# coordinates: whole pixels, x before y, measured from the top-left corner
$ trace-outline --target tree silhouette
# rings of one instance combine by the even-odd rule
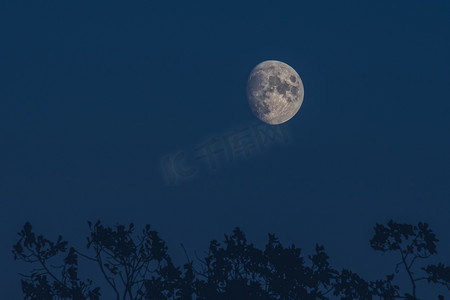
[[[134,229],[134,225],[130,224],[127,229],[123,224],[115,227],[104,227],[99,221],[93,225],[89,221],[90,235],[88,239],[87,249],[94,249],[94,257],[86,257],[97,263],[103,275],[107,282],[113,290],[117,299],[144,299],[144,297],[154,299],[171,299],[176,295],[178,280],[180,273],[179,269],[175,267],[168,253],[164,242],[158,235],[156,231],[151,230],[148,224],[137,237],[133,237]]]
[[[56,242],[52,242],[41,235],[37,236],[33,233],[31,224],[27,222],[24,226],[23,230],[19,233],[19,240],[13,247],[14,259],[22,260],[37,266],[33,269],[29,275],[20,274],[25,278],[21,280],[22,290],[25,295],[25,299],[39,300],[62,299],[77,299],[81,300],[86,299],[95,300],[100,298],[100,287],[91,288],[92,281],[88,279],[84,282],[78,278],[78,257],[74,248],[71,247],[67,252],[67,242],[62,240],[60,235]],[[60,259],[66,252],[67,254],[58,265],[54,265],[53,261]]]
[[[402,267],[406,272],[411,283],[411,293],[405,293],[402,295],[397,291],[394,297],[408,299],[417,299],[417,282],[424,280],[446,286],[450,291],[450,269],[441,263],[437,265],[429,265],[421,271],[425,271],[425,275],[420,277],[415,276],[417,272],[414,267],[417,260],[423,260],[437,254],[436,245],[438,240],[427,223],[419,222],[417,226],[406,224],[400,224],[390,220],[386,226],[380,224],[376,224],[374,237],[370,241],[371,246],[375,251],[399,253],[400,258],[400,262],[396,264],[395,273],[399,273],[399,267]]]
[[[215,240],[210,243],[209,252],[205,259],[201,260],[203,267],[202,271],[198,272],[200,279],[196,281],[196,290],[199,295],[199,299],[232,299],[237,297],[243,293],[248,296],[248,299],[268,299],[268,295],[266,291],[261,288],[261,283],[264,279],[260,276],[265,265],[264,257],[262,251],[255,248],[252,244],[248,244],[244,235],[239,229],[235,229],[231,236],[225,235],[225,248],[221,247],[220,243]]]
[[[397,253],[400,261],[394,268],[394,273],[376,281],[367,281],[348,269],[339,271],[332,267],[323,246],[316,245],[314,253],[306,258],[302,256],[302,251],[294,245],[284,247],[275,235],[269,234],[267,243],[262,250],[247,241],[245,234],[238,228],[224,238],[224,242],[211,241],[207,252],[203,258],[197,256],[197,268],[190,259],[181,268],[174,265],[164,242],[148,224],[137,234],[133,224],[128,225],[104,226],[99,221],[94,224],[88,221],[89,231],[86,253],[76,250],[60,237],[54,242],[33,233],[31,225],[27,222],[19,233],[19,240],[13,247],[14,258],[32,264],[35,268],[28,274],[22,274],[22,290],[26,299],[90,299],[100,299],[100,287],[94,286],[90,279],[82,280],[78,278],[78,258],[83,258],[97,265],[109,288],[117,299],[200,299],[243,299],[256,300],[286,299],[319,300],[336,299],[347,300],[398,299],[417,300],[417,282],[422,281],[443,286],[450,290],[450,268],[442,263],[428,265],[418,269],[416,263],[437,254],[436,248],[437,238],[426,223],[420,223],[416,226],[396,223],[391,220],[385,225],[375,224],[375,233],[370,242],[371,247],[376,251]],[[412,284],[405,293],[394,281],[402,269]],[[445,298],[440,294],[440,300]]]

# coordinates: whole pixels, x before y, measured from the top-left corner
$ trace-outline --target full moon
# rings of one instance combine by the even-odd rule
[[[269,124],[274,125],[280,124],[285,122],[292,118],[299,110],[302,104],[304,95],[304,88],[300,77],[294,69],[287,64],[276,60],[268,60],[259,64],[252,70],[247,83],[247,97],[253,114],[262,121]]]

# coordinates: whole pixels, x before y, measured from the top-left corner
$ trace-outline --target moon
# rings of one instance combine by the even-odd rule
[[[247,86],[247,96],[250,107],[254,115],[262,121],[269,124],[274,125],[283,123],[291,119],[299,110],[304,98],[304,89],[302,81],[300,77],[294,69],[287,64],[280,61],[272,60],[267,60],[254,67],[248,79]]]

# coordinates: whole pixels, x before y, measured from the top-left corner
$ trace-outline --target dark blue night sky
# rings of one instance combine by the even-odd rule
[[[51,237],[60,234],[76,245],[84,245],[88,221],[100,219],[107,224],[135,222],[138,226],[148,223],[166,240],[175,259],[183,262],[184,254],[178,243],[183,243],[190,253],[206,251],[210,239],[219,239],[238,225],[256,245],[263,245],[269,232],[277,234],[284,244],[294,243],[309,253],[316,243],[324,244],[335,266],[350,268],[372,280],[392,271],[391,261],[370,249],[369,240],[376,222],[428,222],[441,241],[438,250],[441,260],[449,262],[450,240],[450,2],[444,1],[382,1],[200,2],[145,1],[115,2],[47,2],[1,1],[0,6],[0,185],[1,281],[2,299],[19,299],[21,264],[13,261],[11,249],[23,224],[29,220],[36,230]],[[219,138],[233,130],[261,123],[251,113],[245,92],[248,75],[255,65],[267,59],[280,60],[292,66],[304,81],[305,97],[299,113],[284,125],[290,141],[275,140],[264,152],[255,147],[247,158],[242,152],[230,163],[224,153],[218,156],[216,169],[210,170],[203,160],[196,160],[194,149],[211,138]],[[198,166],[198,172],[188,178],[178,178],[174,185],[168,182],[162,166],[163,157],[172,156],[185,151],[185,166]]]

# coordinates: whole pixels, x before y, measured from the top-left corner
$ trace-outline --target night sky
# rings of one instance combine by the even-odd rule
[[[375,222],[384,223],[391,219],[407,223],[428,222],[439,238],[438,251],[441,262],[450,263],[450,1],[354,1],[229,2],[168,1],[92,2],[47,2],[0,1],[0,211],[1,261],[0,289],[3,299],[20,299],[20,272],[24,266],[13,260],[11,249],[24,222],[30,221],[36,231],[52,238],[60,234],[74,245],[84,245],[88,230],[87,221],[100,219],[106,224],[133,222],[139,226],[149,223],[166,241],[175,260],[182,263],[185,259],[180,243],[192,254],[205,252],[211,239],[220,239],[238,225],[257,246],[265,245],[268,233],[275,233],[284,244],[294,243],[309,254],[317,243],[323,244],[334,266],[349,268],[368,279],[377,279],[393,271],[393,260],[372,250],[369,244]],[[217,148],[224,145],[224,136],[240,130],[247,130],[255,142],[254,128],[266,128],[250,111],[245,92],[248,77],[254,65],[270,59],[283,61],[293,67],[302,79],[306,93],[300,111],[282,127],[270,127],[288,134],[287,140],[280,134],[263,149],[256,143],[249,153],[236,153],[231,162],[225,149],[216,155],[216,167],[212,168],[196,149],[215,138]],[[170,180],[163,161],[171,160],[182,152],[184,170],[195,169],[195,173]]]

